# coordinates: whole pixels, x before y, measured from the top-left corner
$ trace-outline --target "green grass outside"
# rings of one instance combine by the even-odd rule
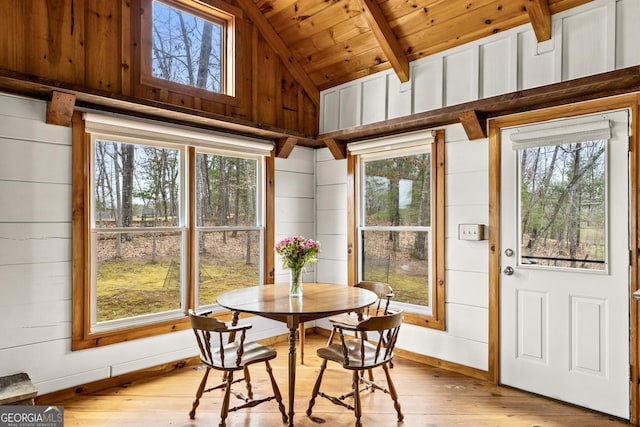
[[[118,258],[99,263],[97,294],[98,322],[113,320],[178,309],[180,308],[180,294],[178,280],[179,266],[168,259],[155,263],[126,261]],[[258,273],[255,265],[247,265],[243,262],[216,258],[214,261],[203,262],[201,267],[200,306],[215,303],[217,296],[226,291],[254,285],[258,283]],[[396,301],[417,304],[427,304],[429,292],[424,285],[424,278],[390,272],[388,281],[394,289]],[[375,280],[386,281],[386,269],[369,269],[367,280]]]
[[[170,260],[165,260],[155,263],[126,261],[121,259],[114,259],[100,263],[97,275],[97,321],[100,322],[178,309],[180,308],[180,293],[178,279],[178,265]],[[255,266],[239,262],[216,259],[215,263],[203,263],[201,273],[200,304],[204,305],[214,303],[219,293],[246,286],[248,278],[254,277],[257,285],[257,271]]]
[[[386,268],[379,266],[370,266],[366,270],[366,280],[371,281],[379,281],[389,283],[394,291],[394,296],[393,301],[402,302],[411,304],[428,305],[429,301],[429,289],[428,284],[425,288],[425,278],[421,276],[413,276],[392,271],[390,271],[387,280],[387,275]]]

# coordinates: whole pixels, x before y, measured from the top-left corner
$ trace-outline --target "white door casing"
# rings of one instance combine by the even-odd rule
[[[628,419],[630,414],[629,397],[629,192],[628,148],[629,114],[626,110],[552,122],[519,128],[503,129],[501,133],[501,208],[500,343],[500,379],[504,384]],[[606,144],[606,194],[605,247],[603,261],[596,269],[555,267],[532,265],[530,258],[522,258],[523,253],[520,228],[521,206],[518,190],[520,186],[518,149],[513,149],[512,136],[523,130],[532,134],[538,131],[548,134],[558,129],[567,129],[574,126],[589,128],[589,123],[604,121],[610,123],[611,137]]]

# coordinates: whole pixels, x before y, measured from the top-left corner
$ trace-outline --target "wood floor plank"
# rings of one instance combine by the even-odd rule
[[[398,424],[390,396],[379,391],[362,394],[363,426],[380,427],[394,426],[413,427],[497,427],[588,427],[629,426],[627,421],[507,387],[500,386],[452,372],[396,357],[391,374],[397,389],[405,418],[404,423]],[[125,386],[111,388],[63,402],[65,417],[65,427],[112,427],[119,426],[152,427],[167,426],[194,427],[218,425],[223,392],[216,391],[204,394],[194,420],[190,420],[188,415],[196,389],[204,371],[192,366],[164,376],[141,380]],[[305,414],[309,399],[320,365],[320,360],[315,354],[315,348],[325,344],[326,337],[319,335],[308,335],[305,346],[305,364],[297,367],[295,414],[295,425],[302,427],[345,427],[354,425],[353,413],[318,397],[311,418]],[[227,425],[231,427],[267,427],[283,425],[275,402],[269,402],[253,408],[229,414]],[[323,382],[323,389],[338,394],[348,391],[350,384],[350,374],[337,365],[330,363]],[[283,343],[275,346],[279,355],[272,366],[285,400],[287,396],[287,344]],[[251,372],[255,398],[270,392],[267,374],[261,366],[254,366]],[[375,373],[377,379],[385,378],[382,369]],[[214,371],[210,377],[219,378]]]

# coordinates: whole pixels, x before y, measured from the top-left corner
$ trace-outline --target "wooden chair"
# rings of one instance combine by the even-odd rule
[[[377,389],[389,394],[392,398],[397,415],[398,423],[404,419],[395,387],[390,376],[389,365],[393,357],[393,353],[403,316],[402,311],[380,316],[371,316],[361,321],[355,325],[334,323],[335,328],[340,338],[340,342],[317,349],[317,355],[323,359],[306,414],[311,416],[316,397],[320,395],[333,403],[354,411],[356,422],[356,427],[361,427],[362,408],[360,395],[361,391],[361,384],[365,385],[364,390],[370,389],[374,391]],[[339,397],[329,395],[320,391],[321,382],[329,360],[341,364],[343,368],[352,371],[352,384],[351,391]],[[384,371],[387,382],[386,388],[364,377],[364,371],[380,366]],[[377,331],[378,337],[374,343],[367,340],[367,335],[372,335]],[[344,400],[353,396],[353,405],[348,404]],[[358,333],[359,338],[351,338],[347,335]]]
[[[377,294],[378,298],[376,304],[366,308],[364,312],[343,314],[329,318],[329,322],[348,323],[356,324],[366,316],[373,315],[387,314],[390,301],[394,296],[392,287],[384,282],[367,281],[363,281],[353,286],[369,290]],[[304,364],[305,330],[305,326],[302,322],[299,327],[299,335],[301,364]],[[331,344],[334,334],[333,328],[329,337],[328,343]]]
[[[374,292],[379,297],[376,303],[368,307],[363,311],[356,313],[349,313],[330,317],[329,320],[332,323],[356,325],[367,317],[384,315],[388,314],[390,302],[394,295],[392,287],[386,283],[373,281],[362,281],[353,286]],[[332,342],[334,337],[335,327],[331,332],[328,341],[329,346]]]
[[[204,393],[219,389],[225,390],[221,413],[220,427],[226,427],[225,421],[229,412],[251,407],[275,399],[282,414],[283,423],[288,422],[280,391],[274,378],[269,361],[276,358],[277,354],[275,350],[265,347],[254,342],[246,341],[246,331],[253,326],[249,324],[230,326],[215,318],[200,314],[196,314],[193,310],[189,310],[189,318],[194,331],[200,352],[200,358],[206,369],[196,394],[192,409],[189,414],[191,419],[195,419],[195,414],[201,397]],[[264,362],[272,385],[273,395],[254,401],[248,366],[253,364]],[[224,372],[224,382],[209,388],[205,388],[211,368]],[[245,380],[247,396],[232,390],[232,384]],[[245,403],[229,409],[230,393]],[[237,370],[245,372],[242,378],[234,379],[234,374]]]

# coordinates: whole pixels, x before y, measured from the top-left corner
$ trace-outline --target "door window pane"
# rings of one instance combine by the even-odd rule
[[[606,140],[598,140],[576,143],[537,147],[519,150],[520,178],[520,231],[521,243],[520,264],[525,265],[602,270],[606,269]]]

